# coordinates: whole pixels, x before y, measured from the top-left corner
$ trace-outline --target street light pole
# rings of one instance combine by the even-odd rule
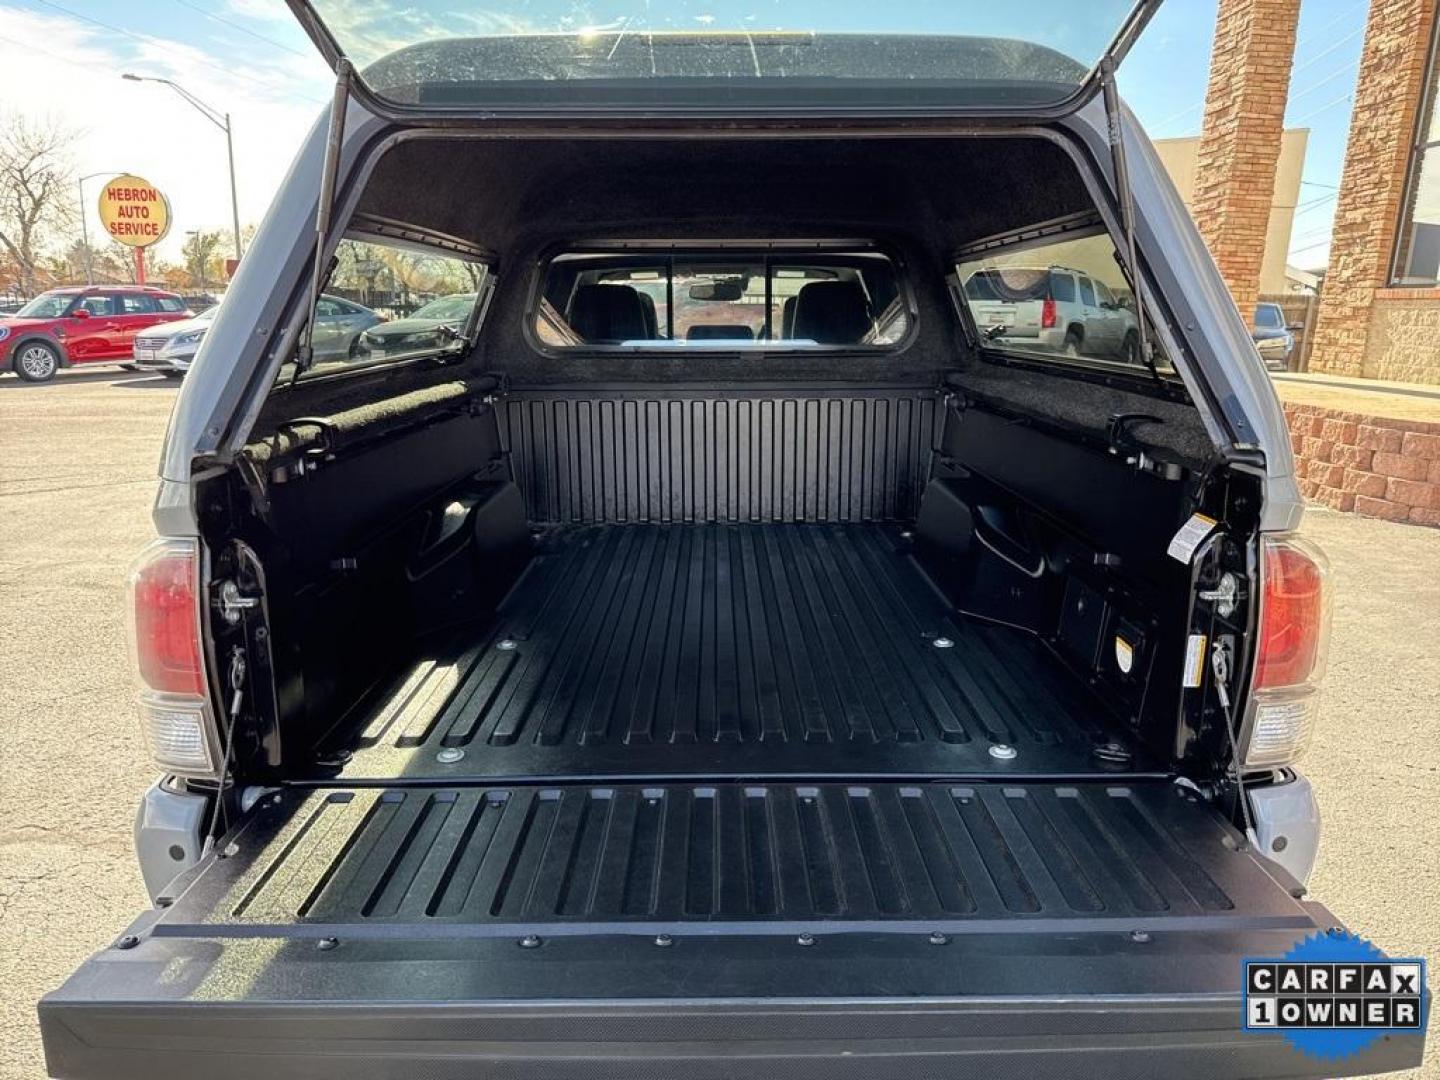
[[[237,265],[242,255],[237,192],[235,180],[235,170],[231,121],[228,111],[223,117],[227,146],[227,154],[230,180],[232,211],[232,224],[234,249]]]
[[[102,176],[115,176],[124,174],[117,172],[97,172],[80,177],[77,181],[78,198],[82,233],[82,245],[84,253],[87,285],[94,285],[93,276],[92,255],[88,240],[88,229],[86,221],[86,209],[84,201],[83,185],[87,180]]]
[[[238,199],[234,161],[232,125],[229,113],[222,113],[206,104],[172,80],[156,77],[142,76],[125,72],[121,77],[127,81],[159,83],[168,86],[213,124],[225,133],[227,144],[227,152],[232,210],[232,222],[234,251],[237,262],[242,256],[242,248],[238,212]]]
[[[185,236],[195,238],[195,248],[197,273],[201,294],[206,295],[208,291],[205,274],[204,258],[199,245],[200,230],[188,230]]]

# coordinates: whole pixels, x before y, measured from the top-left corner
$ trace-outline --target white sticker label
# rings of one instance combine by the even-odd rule
[[[1188,636],[1184,665],[1184,678],[1183,687],[1188,688],[1199,688],[1202,683],[1207,637],[1203,634],[1192,634]]]
[[[1129,674],[1132,670],[1134,662],[1134,649],[1123,637],[1117,635],[1114,644],[1116,663],[1122,673]]]
[[[1195,512],[1177,532],[1167,548],[1167,555],[1186,565],[1190,564],[1196,551],[1218,524],[1217,520]]]

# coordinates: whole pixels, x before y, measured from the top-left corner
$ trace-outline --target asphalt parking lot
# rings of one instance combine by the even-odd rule
[[[139,739],[126,656],[122,585],[129,559],[152,534],[149,511],[160,441],[177,385],[162,378],[105,370],[64,374],[52,385],[30,386],[0,375],[0,933],[0,1078],[43,1077],[33,1003],[90,953],[107,944],[146,902],[130,850],[135,802],[153,777]],[[1330,553],[1338,590],[1324,713],[1304,769],[1318,787],[1326,830],[1312,892],[1353,928],[1392,953],[1425,956],[1440,964],[1440,531],[1315,511],[1304,529]],[[1440,1075],[1440,1057],[1433,1037],[1425,1075]]]

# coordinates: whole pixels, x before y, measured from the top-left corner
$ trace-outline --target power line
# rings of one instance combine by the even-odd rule
[[[1291,69],[1291,79],[1296,74],[1307,69],[1320,60],[1365,31],[1366,26],[1363,22],[1360,27],[1353,30],[1298,67]],[[1298,51],[1305,42],[1318,37],[1325,31],[1343,21],[1359,8],[1365,6],[1368,0],[1363,0],[1328,22],[1318,30],[1297,42],[1294,51]],[[1163,128],[1204,106],[1204,98],[1158,122],[1156,128]],[[1358,65],[1357,60],[1338,70],[1319,82],[1313,84],[1303,91],[1289,95],[1292,101],[1332,81],[1349,68]]]
[[[1359,66],[1359,58],[1349,63],[1336,70],[1328,76],[1312,84],[1303,90],[1292,92],[1289,96],[1289,104],[1293,105],[1296,100],[1311,93],[1315,90],[1332,82]]]
[[[95,70],[92,66],[41,48],[28,41],[24,41],[6,36],[0,34],[0,40],[19,46],[27,51],[36,53],[87,71],[93,74]]]
[[[301,58],[310,58],[313,54],[301,51],[286,45],[238,23],[221,16],[187,0],[174,0],[178,4],[195,12],[208,19],[231,28],[286,52]]]
[[[1320,241],[1307,245],[1304,247],[1291,249],[1288,253],[1289,257],[1303,252],[1328,245],[1333,242],[1333,235]]]
[[[1303,64],[1292,69],[1291,77],[1309,68],[1317,62],[1335,51],[1364,32],[1366,26],[1362,25],[1334,42],[1328,47],[1309,59]]]
[[[1203,107],[1204,99],[1194,103],[1182,110],[1158,122],[1156,128],[1162,128],[1196,110]]]
[[[127,29],[71,10],[51,0],[36,0],[36,2],[60,12],[69,17],[136,40],[146,45],[167,44],[166,39],[143,36]],[[228,69],[226,73],[254,83],[273,93],[280,93],[283,89],[274,82],[261,79],[241,69]],[[315,99],[301,98],[317,106],[323,103]]]
[[[1327,194],[1301,204],[1296,207],[1296,216],[1317,208],[1322,205],[1338,198],[1339,192],[1338,190],[1332,193]]]
[[[1333,231],[1333,220],[1323,225],[1311,228],[1304,231],[1291,237],[1291,242],[1302,241],[1327,235]]]
[[[1335,106],[1351,100],[1353,97],[1353,91],[1350,91],[1345,94],[1333,100],[1311,112],[1295,120],[1291,123],[1297,126],[1327,111]]]
[[[1315,39],[1334,26],[1345,20],[1357,10],[1368,6],[1369,0],[1358,0],[1358,2],[1345,9],[1322,26],[1297,40],[1297,48]]]

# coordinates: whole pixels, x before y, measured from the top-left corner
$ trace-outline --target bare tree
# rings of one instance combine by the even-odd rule
[[[0,119],[0,246],[15,264],[21,289],[30,295],[38,290],[43,250],[51,235],[71,224],[74,213],[70,198],[74,174],[68,152],[78,133],[53,120],[33,120],[16,114]]]
[[[131,273],[129,251],[112,243],[107,243],[103,246],[90,245],[88,249],[83,241],[77,238],[50,260],[50,273],[57,283],[75,282],[85,279],[88,271],[97,283],[111,284],[127,282]]]
[[[481,283],[488,271],[488,267],[484,264],[467,260],[460,263],[461,268],[469,285],[469,291],[477,292]]]

